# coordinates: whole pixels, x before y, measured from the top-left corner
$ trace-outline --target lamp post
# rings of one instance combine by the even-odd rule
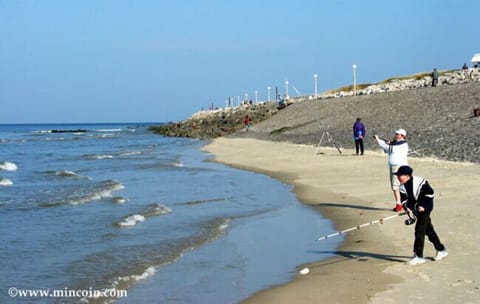
[[[314,93],[315,91],[314,96],[316,100],[318,96],[317,90],[318,84],[318,75],[316,74],[312,75],[314,76]]]
[[[353,96],[356,96],[356,73],[357,65],[355,64],[352,65],[353,73]]]
[[[268,100],[266,101],[270,101],[271,100],[271,96],[270,93],[271,87],[269,86],[267,86],[268,96]]]
[[[288,99],[289,98],[288,89],[288,81],[289,80],[285,81],[285,99]]]

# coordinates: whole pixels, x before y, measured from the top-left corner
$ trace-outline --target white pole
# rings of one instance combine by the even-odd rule
[[[314,96],[316,100],[318,96],[317,88],[318,84],[318,75],[316,74],[314,74],[314,93],[315,91]]]
[[[356,73],[357,65],[355,64],[352,65],[353,71],[353,95],[356,96]]]
[[[269,86],[267,86],[268,94],[268,101],[272,100],[271,99],[271,97],[270,93],[271,87]]]
[[[259,102],[258,101],[258,92],[259,91],[255,90],[255,103]]]
[[[285,99],[288,99],[289,98],[288,89],[288,81],[289,80],[285,81]]]
[[[401,213],[398,213],[394,215],[389,216],[375,220],[356,226],[354,226],[350,228],[327,235],[317,238],[316,241],[319,241],[328,239],[336,236],[341,235],[354,230],[359,230],[362,228],[370,225],[379,223],[382,224],[386,221],[395,218],[399,216],[402,216],[406,214],[405,212]]]

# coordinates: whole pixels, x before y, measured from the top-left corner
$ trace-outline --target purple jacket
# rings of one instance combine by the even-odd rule
[[[358,139],[361,137],[359,136],[365,137],[366,131],[364,126],[362,122],[360,121],[356,121],[353,126],[353,135],[354,139]]]

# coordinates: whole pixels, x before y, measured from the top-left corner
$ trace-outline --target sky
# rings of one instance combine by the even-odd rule
[[[273,100],[277,87],[279,94],[285,94],[287,80],[290,96],[313,95],[317,73],[318,93],[353,83],[353,67],[355,63],[357,83],[375,83],[394,76],[403,76],[430,71],[434,68],[445,70],[460,68],[480,51],[477,16],[480,9],[480,0],[404,0],[400,1],[370,0],[288,0],[181,0],[0,0],[0,124],[19,123],[75,123],[166,122],[183,120],[201,109],[224,106],[230,96],[235,105],[246,97],[255,101],[268,100],[268,86]]]

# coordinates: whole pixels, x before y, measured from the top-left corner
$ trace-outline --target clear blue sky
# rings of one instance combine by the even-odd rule
[[[155,1],[139,0],[0,0],[0,123],[129,122],[153,122],[181,120],[210,105],[223,106],[228,96],[255,99],[254,91],[258,90],[258,100],[267,100],[267,86],[271,86],[272,98],[276,87],[284,94],[285,80],[289,81],[289,95],[296,96],[295,88],[303,95],[314,94],[314,74],[318,74],[318,92],[353,83],[352,64],[357,64],[357,83],[374,83],[390,77],[430,71],[435,67],[441,70],[461,68],[464,62],[470,63],[472,55],[480,52],[480,43],[477,20],[480,7],[479,0],[406,0],[399,1],[343,0],[254,0]]]

